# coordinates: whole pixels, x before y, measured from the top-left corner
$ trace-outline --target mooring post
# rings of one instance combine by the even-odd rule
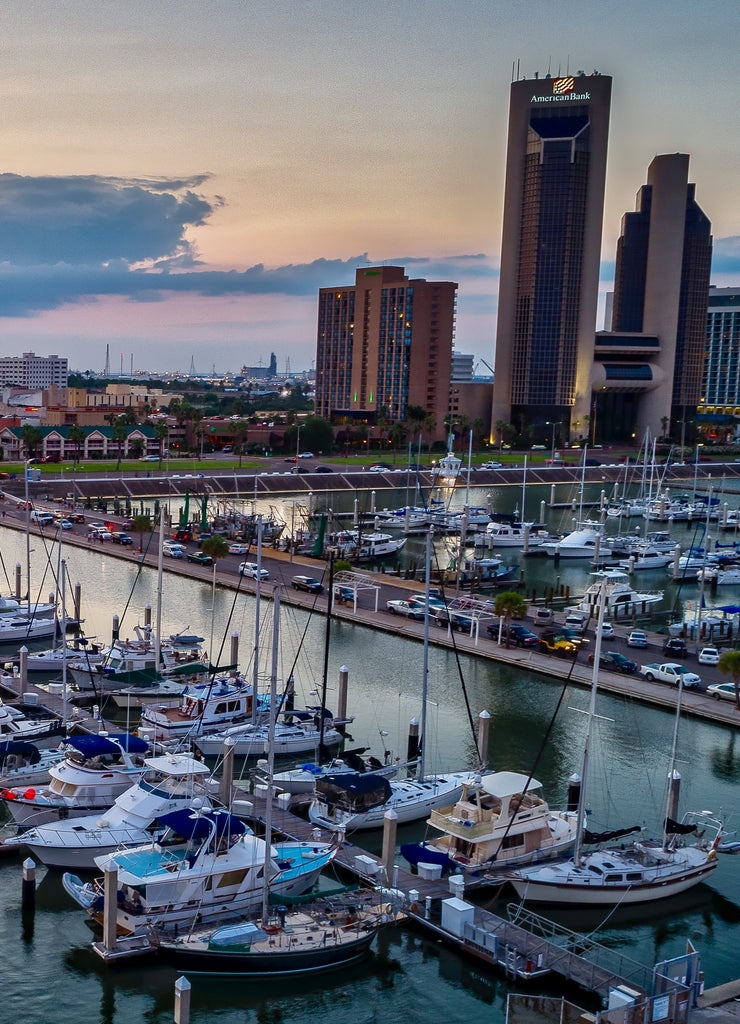
[[[35,907],[36,879],[35,873],[36,865],[33,859],[27,858],[22,865],[22,911],[33,911]]]
[[[190,1017],[191,984],[185,977],[181,977],[176,980],[175,987],[174,1024],[189,1024]]]

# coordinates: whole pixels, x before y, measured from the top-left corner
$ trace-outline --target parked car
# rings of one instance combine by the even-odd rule
[[[668,654],[674,657],[686,657],[688,654],[688,650],[685,641],[678,637],[671,637],[666,640],[663,646],[663,653]]]
[[[530,610],[531,617],[532,617],[536,626],[549,626],[553,620],[553,613],[551,609],[544,607],[537,607]]]
[[[648,641],[647,634],[641,630],[632,630],[627,637],[627,644],[629,647],[644,648],[648,647]]]
[[[91,529],[87,535],[88,540],[101,541],[107,541],[111,539],[112,535],[110,531],[104,528],[105,529]]]
[[[235,555],[245,555],[249,553],[250,545],[245,543],[232,543],[228,545],[228,553]]]
[[[716,647],[703,647],[699,653],[698,658],[698,663],[706,665],[719,665],[720,653]]]
[[[471,633],[474,621],[472,617],[462,612],[454,611],[450,611],[446,608],[443,610],[438,610],[435,614],[435,620],[438,626],[443,627],[448,627],[457,631]]]
[[[306,467],[298,465],[299,466],[294,466],[291,472],[295,474],[307,474],[312,471]]]
[[[324,588],[322,583],[315,578],[307,576],[299,575],[292,577],[291,584],[294,589],[319,594],[323,592]]]
[[[190,552],[186,554],[186,557],[189,562],[204,566],[211,566],[213,563],[212,557],[200,551],[195,552]]]
[[[490,470],[495,469],[502,468],[503,463],[496,461],[489,461],[481,464],[480,468],[486,470]]]
[[[608,640],[615,639],[616,635],[613,625],[609,622],[606,621],[602,623],[601,634],[602,640]]]
[[[393,599],[386,602],[386,610],[392,615],[400,615],[414,619],[420,619],[424,617],[424,610],[417,605],[406,600],[400,599]]]
[[[322,465],[320,465],[315,468],[315,472],[325,474],[332,473],[335,471],[331,467]]]
[[[183,558],[185,555],[185,549],[181,543],[166,541],[163,544],[163,553],[169,557],[178,558]]]
[[[538,645],[539,641],[539,636],[525,626],[518,624],[512,624],[508,628],[504,627],[501,633],[502,642],[506,642],[508,637],[509,644],[518,647],[534,647]],[[499,623],[494,622],[487,625],[487,631],[492,638],[497,640],[499,635]]]
[[[588,645],[589,641],[579,632],[572,628],[563,626],[563,627],[552,626],[545,629],[541,635],[541,639],[565,639],[578,646]]]
[[[682,683],[683,687],[695,689],[699,688],[701,684],[700,676],[692,672],[684,665],[677,663],[650,663],[640,667],[640,674],[644,676],[646,680],[662,682],[677,686]]]
[[[55,524],[58,529],[65,530],[69,530],[73,529],[73,524],[67,519],[58,519]]]
[[[633,674],[638,670],[638,664],[617,651],[603,651],[600,653],[599,666],[628,674]],[[592,664],[595,656],[592,652],[589,656],[589,660]]]
[[[563,636],[549,637],[541,636],[538,641],[540,651],[544,653],[555,654],[560,657],[576,657],[579,649],[579,644]]]
[[[263,581],[269,579],[269,572],[263,568],[258,568],[257,563],[245,561],[239,564],[239,571],[241,575],[255,579],[259,579]]]
[[[111,534],[111,540],[115,543],[117,543],[123,546],[133,546],[133,539],[126,533],[122,531],[113,531]]]
[[[313,453],[309,451],[305,451],[298,454],[298,459],[310,459],[315,457]]]
[[[707,695],[717,700],[729,700],[734,702],[736,699],[735,684],[731,682],[723,682],[721,683],[713,684],[708,687],[706,691]]]
[[[333,596],[335,601],[341,604],[354,604],[355,598],[355,591],[348,587],[340,585],[335,585],[333,591]]]

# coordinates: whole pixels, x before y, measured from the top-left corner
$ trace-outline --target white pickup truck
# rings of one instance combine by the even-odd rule
[[[650,663],[640,667],[639,672],[646,680],[664,682],[678,687],[680,680],[685,688],[698,688],[701,684],[701,678],[683,665],[676,663]]]

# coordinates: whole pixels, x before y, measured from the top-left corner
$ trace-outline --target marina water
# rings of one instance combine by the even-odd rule
[[[472,1023],[503,1021],[508,983],[437,943],[408,931],[391,930],[381,934],[367,963],[313,980],[251,981],[193,977],[192,1022],[288,1021],[303,1024],[339,1014],[345,1020],[413,1023],[454,1016]],[[78,1024],[158,1024],[171,1021],[176,973],[168,968],[135,963],[109,969],[90,950],[91,933],[82,914],[63,892],[58,875],[41,868],[35,917],[23,917],[20,906],[20,857],[0,861],[0,911],[7,1020],[47,1021],[72,1011]],[[740,857],[723,856],[710,881],[675,900],[609,916],[560,913],[559,920],[569,928],[596,933],[602,942],[646,965],[684,952],[687,937],[700,949],[709,987],[736,977],[740,916]],[[600,696],[598,787],[589,795],[590,825],[639,823],[657,835],[662,815],[673,715],[626,700]],[[332,629],[329,678],[333,687],[341,665],[349,667],[352,744],[404,753],[408,720],[420,714],[421,647],[415,642],[339,621]],[[486,708],[493,716],[488,762],[492,769],[528,770],[534,762],[564,682],[527,673],[525,654],[521,664],[502,666],[466,655],[460,659],[473,715]],[[155,605],[156,572],[109,557],[108,550],[69,548],[64,552],[72,582],[81,581],[86,633],[107,640],[113,614],[122,616],[121,636],[142,620],[145,604]],[[687,718],[681,727],[679,747],[683,807],[725,813],[731,830],[737,825],[740,743],[734,730]],[[449,769],[472,763],[474,747],[467,725],[455,653],[433,648],[430,657],[428,757],[432,768]],[[552,806],[563,805],[569,775],[579,770],[585,718],[588,695],[581,687],[569,687],[536,773]],[[282,620],[282,677],[294,672],[299,698],[311,703],[320,684],[325,621],[284,605]],[[209,583],[165,577],[162,632],[188,631],[211,636],[211,588]],[[240,632],[240,667],[246,669],[253,647],[254,597],[216,591],[215,636]],[[6,572],[25,557],[23,537],[1,528],[0,539]],[[42,580],[45,540],[33,537],[33,586],[45,593],[54,588],[52,579]],[[583,585],[584,569],[568,566],[562,573],[573,577],[573,594]],[[424,835],[422,825],[401,830],[398,842]],[[653,574],[640,585],[664,586],[663,574]],[[537,563],[543,579],[553,579],[553,566]],[[505,914],[505,899],[492,907]],[[306,639],[296,659],[300,636]]]

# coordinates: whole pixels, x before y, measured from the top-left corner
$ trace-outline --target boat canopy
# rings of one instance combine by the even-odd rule
[[[145,753],[149,748],[148,743],[141,738],[130,733],[106,735],[85,734],[71,736],[66,739],[65,743],[78,751],[86,758],[92,758],[109,754],[119,755],[122,748],[132,753]]]
[[[354,808],[367,810],[385,803],[390,799],[392,792],[390,784],[385,777],[355,773],[331,774],[316,780],[316,792],[328,803],[337,804],[344,807],[350,806]]]
[[[29,765],[37,764],[41,758],[40,750],[33,743],[20,741],[5,741],[0,744],[0,766],[3,765],[7,757],[12,756],[19,756],[27,759]]]
[[[186,839],[202,840],[208,838],[213,832],[218,839],[229,835],[234,837],[242,835],[249,831],[248,826],[237,817],[224,810],[219,809],[207,812],[200,812],[190,809],[180,809],[163,815],[159,819],[160,823]]]

